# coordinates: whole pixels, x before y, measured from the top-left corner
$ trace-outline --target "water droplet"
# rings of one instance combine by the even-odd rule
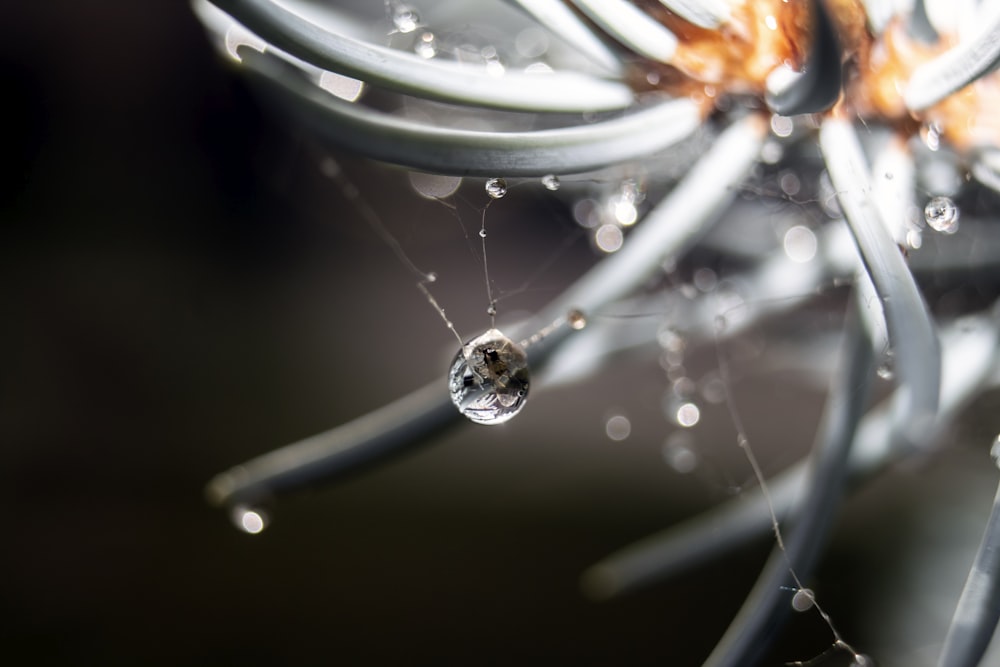
[[[925,219],[928,225],[935,230],[947,234],[953,234],[958,230],[959,216],[959,210],[952,199],[948,197],[939,196],[931,199],[925,207],[924,212]]]
[[[427,282],[431,283],[436,282],[437,278],[437,274],[433,272],[426,274],[425,278]]]
[[[686,346],[686,341],[676,330],[669,326],[661,326],[657,333],[657,341],[662,348],[668,351],[675,352],[683,352]]]
[[[879,377],[884,380],[892,380],[894,376],[894,372],[892,366],[890,362],[886,361],[877,367],[876,372]]]
[[[605,425],[606,434],[612,441],[622,441],[628,438],[631,432],[631,424],[627,417],[620,415],[613,415],[607,421]]]
[[[692,278],[692,282],[697,289],[704,293],[708,293],[715,289],[718,283],[718,277],[714,270],[706,267],[701,267],[694,271]]]
[[[784,193],[789,196],[793,196],[799,193],[801,189],[801,182],[798,176],[792,171],[786,171],[779,177],[779,186]]]
[[[792,134],[794,127],[792,118],[775,114],[771,116],[770,124],[772,132],[777,136],[783,138],[787,138]]]
[[[541,182],[545,188],[550,191],[556,191],[560,188],[561,184],[560,179],[555,174],[550,174],[542,177]]]
[[[474,422],[484,424],[500,424],[514,417],[524,407],[529,387],[529,374],[526,354],[522,348],[498,330],[490,329],[478,337],[467,342],[455,357],[449,373],[449,388],[452,401],[461,413]]]
[[[418,38],[414,46],[414,52],[419,56],[425,59],[433,59],[437,54],[436,38],[432,32],[424,31]]]
[[[491,178],[486,181],[485,188],[486,191],[489,196],[494,199],[498,199],[503,197],[507,194],[508,188],[505,179],[501,178]]]
[[[393,8],[392,21],[395,28],[398,32],[406,34],[414,31],[419,26],[420,18],[415,9],[403,4],[398,4]]]
[[[678,408],[676,414],[676,420],[677,424],[683,427],[690,428],[696,425],[700,420],[700,409],[695,403],[689,402],[681,404]]]
[[[792,609],[798,612],[804,612],[811,608],[815,603],[815,594],[811,589],[803,588],[796,591],[793,596],[791,602]]]
[[[581,330],[585,328],[587,324],[586,317],[582,311],[574,309],[567,314],[567,322],[572,329],[577,330]]]
[[[941,132],[939,127],[933,123],[927,123],[921,126],[919,133],[922,140],[929,150],[936,151],[940,148],[940,142]]]
[[[482,238],[486,238],[487,236],[487,232],[485,228],[481,229],[480,228],[479,235]]]
[[[602,251],[609,254],[617,251],[623,246],[624,238],[622,231],[617,225],[611,224],[604,224],[597,229],[594,237],[594,241],[598,248]]]
[[[772,140],[768,140],[763,146],[761,150],[761,158],[764,163],[769,164],[774,164],[781,160],[783,156],[784,150],[779,142]]]
[[[1000,467],[1000,434],[994,440],[991,447],[990,451],[990,455],[994,462],[994,464]]]
[[[662,448],[662,456],[667,465],[680,474],[686,474],[694,471],[698,464],[698,456],[693,447],[694,441],[689,431],[678,431],[671,434],[665,441]]]
[[[816,254],[818,246],[818,242],[816,236],[808,227],[797,225],[788,229],[783,238],[783,248],[786,256],[794,262],[799,263],[807,263],[813,260]]]
[[[497,313],[495,306],[491,305],[486,309],[487,314],[491,317],[494,317]]]
[[[422,172],[409,172],[408,177],[411,185],[418,194],[426,199],[437,200],[446,199],[455,193],[463,182],[461,177],[430,174]]]
[[[873,659],[866,655],[862,654],[854,654],[852,662],[850,667],[874,667],[875,663]]]
[[[230,509],[230,518],[236,528],[249,534],[259,534],[267,527],[268,523],[267,518],[264,512],[258,509],[254,509],[244,505],[236,505]]]

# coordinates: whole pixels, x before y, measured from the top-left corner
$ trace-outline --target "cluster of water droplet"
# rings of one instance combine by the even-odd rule
[[[520,412],[525,403],[529,388],[529,372],[526,354],[522,347],[496,329],[491,329],[467,342],[459,351],[450,368],[448,384],[451,400],[461,413],[472,421],[481,424],[499,424],[508,421]]]

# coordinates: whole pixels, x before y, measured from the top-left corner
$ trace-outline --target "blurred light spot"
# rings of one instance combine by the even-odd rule
[[[765,24],[770,30],[775,31],[778,29],[777,21],[773,15],[767,15],[764,20]]]
[[[813,607],[815,600],[815,596],[813,591],[807,588],[803,588],[796,591],[792,598],[791,605],[793,609],[798,612],[806,611]]]
[[[425,31],[418,38],[414,46],[414,52],[419,56],[425,59],[433,59],[437,54],[436,38],[432,32]]]
[[[695,426],[700,420],[700,410],[696,404],[689,402],[680,405],[676,413],[676,420],[679,425],[683,427],[688,428]]]
[[[341,99],[352,102],[356,101],[361,95],[365,85],[362,81],[348,77],[333,72],[325,71],[320,75],[319,86],[328,92]]]
[[[258,534],[264,530],[266,523],[264,515],[258,511],[246,507],[241,505],[233,508],[231,512],[231,517],[236,527],[244,532],[251,534]]]
[[[609,224],[604,224],[596,231],[594,239],[597,246],[602,252],[611,253],[618,251],[622,247],[624,239],[623,233],[617,225]]]
[[[793,261],[799,263],[807,263],[814,259],[817,251],[818,243],[815,234],[808,228],[800,225],[791,227],[784,235],[783,245],[785,254]]]
[[[786,171],[780,176],[779,185],[783,192],[788,195],[791,196],[798,194],[801,188],[801,183],[797,175],[791,171]]]
[[[764,145],[761,150],[761,158],[764,163],[769,164],[774,164],[781,160],[783,156],[784,150],[782,146],[777,141],[769,140]]]
[[[618,223],[625,226],[630,226],[636,222],[638,215],[637,209],[632,202],[625,199],[621,199],[614,204],[614,216]]]
[[[770,123],[772,132],[777,136],[784,138],[790,136],[792,133],[794,125],[792,119],[788,117],[776,114],[772,115]]]
[[[631,432],[631,423],[624,415],[614,415],[607,420],[605,427],[606,433],[609,438],[614,441],[622,441],[628,438]]]
[[[409,172],[409,179],[412,187],[419,195],[428,199],[444,199],[455,193],[462,183],[462,177],[432,174],[421,172]]]
[[[694,271],[693,278],[694,286],[699,290],[706,293],[714,290],[718,283],[718,279],[717,274],[711,269],[706,267],[702,267]]]
[[[573,209],[573,217],[580,226],[587,228],[593,228],[598,226],[600,222],[600,213],[598,203],[592,199],[581,199],[574,204]]]
[[[677,431],[669,436],[664,443],[662,449],[662,455],[666,464],[680,474],[686,474],[694,471],[698,464],[698,457],[693,448],[693,440],[689,432]]]

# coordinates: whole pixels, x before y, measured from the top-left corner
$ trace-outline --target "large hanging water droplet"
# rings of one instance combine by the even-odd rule
[[[959,216],[959,209],[951,198],[942,196],[938,196],[930,200],[925,207],[924,212],[926,223],[934,230],[947,234],[953,234],[958,230]]]
[[[522,348],[498,330],[490,329],[478,337],[467,342],[455,357],[449,373],[449,388],[452,401],[461,413],[474,422],[484,424],[500,424],[514,417],[524,407],[529,387],[529,374],[526,354]]]
[[[486,181],[485,188],[486,191],[489,196],[494,199],[498,199],[503,197],[507,194],[508,188],[506,181],[502,178],[491,178]]]

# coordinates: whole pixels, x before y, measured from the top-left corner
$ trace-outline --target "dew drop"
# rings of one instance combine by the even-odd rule
[[[423,59],[433,59],[437,54],[437,48],[435,35],[431,32],[425,31],[418,38],[414,46],[414,52]]]
[[[877,367],[876,372],[879,377],[884,380],[890,380],[894,378],[894,373],[891,364],[887,362],[881,364]]]
[[[241,531],[250,534],[259,534],[267,527],[268,523],[267,518],[264,512],[258,509],[251,508],[245,505],[237,505],[230,509],[230,518],[236,528]]]
[[[573,308],[567,315],[566,320],[572,330],[581,330],[585,328],[587,324],[586,317],[582,311]]]
[[[604,224],[597,229],[594,236],[594,241],[598,248],[602,251],[609,254],[617,251],[623,246],[624,238],[622,231],[617,225],[611,224]]]
[[[432,283],[436,282],[437,278],[437,274],[433,272],[426,274],[425,278],[427,282]]]
[[[623,415],[613,415],[607,421],[605,425],[606,436],[614,441],[622,441],[628,438],[631,432],[631,424],[628,418]]]
[[[681,404],[677,410],[676,415],[676,421],[678,425],[686,428],[690,428],[696,425],[700,420],[700,409],[695,403],[689,402]]]
[[[449,389],[452,401],[461,413],[473,422],[492,425],[506,422],[519,413],[524,406],[529,388],[529,373],[526,354],[522,348],[497,329],[490,329],[478,337],[467,342],[460,350],[453,361],[449,374]]]
[[[873,659],[867,655],[861,654],[854,654],[850,667],[874,667],[875,663]]]
[[[406,5],[400,4],[394,7],[392,15],[392,21],[395,28],[398,32],[405,34],[412,32],[419,26],[420,18],[415,9]]]
[[[542,184],[547,190],[552,191],[556,191],[560,188],[561,184],[560,180],[557,175],[552,174],[544,175],[541,180]]]
[[[484,229],[480,229],[479,234],[480,237],[482,238],[486,238],[487,236],[487,231]]]
[[[503,197],[507,194],[508,188],[505,179],[501,178],[491,178],[486,181],[485,188],[486,191],[489,196],[494,199],[498,199]]]
[[[491,305],[486,309],[487,316],[488,314],[491,318],[492,317],[496,316],[497,312],[495,306]]]
[[[791,602],[792,609],[798,612],[803,612],[809,610],[815,604],[815,594],[811,589],[803,588],[796,591],[793,596]]]
[[[928,226],[937,231],[947,234],[953,234],[958,230],[959,216],[959,209],[951,198],[942,196],[938,196],[931,199],[924,208],[924,216]]]
[[[685,431],[679,431],[670,435],[663,444],[662,455],[666,464],[678,473],[685,474],[693,472],[698,467],[698,456],[693,447],[693,440],[690,433]]]
[[[933,123],[927,123],[922,125],[919,132],[920,137],[929,150],[936,151],[940,148],[940,144],[941,132],[939,127]]]

